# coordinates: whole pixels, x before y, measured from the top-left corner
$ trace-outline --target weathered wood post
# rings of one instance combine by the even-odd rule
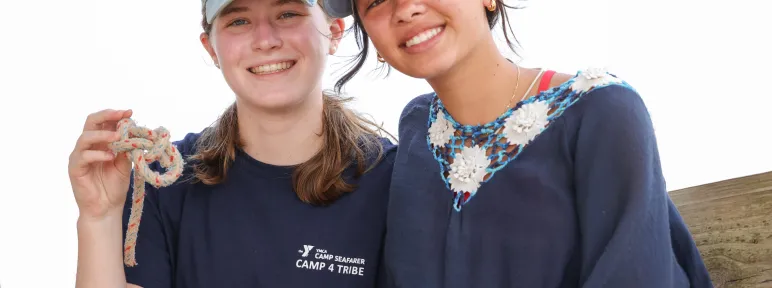
[[[711,275],[712,280],[716,288],[741,287],[772,287],[772,171],[683,189],[670,192],[670,196],[688,225]]]

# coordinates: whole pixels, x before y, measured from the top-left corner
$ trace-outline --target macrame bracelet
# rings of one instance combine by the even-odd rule
[[[124,244],[124,264],[130,267],[137,265],[135,256],[136,242],[145,196],[145,182],[157,188],[171,185],[179,178],[182,173],[184,165],[181,154],[171,142],[169,133],[163,126],[151,131],[144,127],[138,127],[132,119],[127,118],[119,121],[117,130],[121,135],[121,139],[110,144],[114,153],[128,152],[126,156],[134,163],[134,183],[130,216]],[[166,168],[166,173],[162,174],[151,170],[148,164],[159,160],[162,167]]]

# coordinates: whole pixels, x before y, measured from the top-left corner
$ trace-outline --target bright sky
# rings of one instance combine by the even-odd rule
[[[0,286],[4,288],[33,287],[73,287],[78,248],[75,225],[78,214],[67,177],[67,159],[88,113],[107,108],[132,108],[137,122],[152,128],[163,125],[178,139],[188,132],[197,132],[211,123],[234,98],[218,70],[212,66],[199,43],[200,0],[130,1],[41,1],[7,1],[3,5],[0,76],[0,119],[5,124],[0,149],[5,153],[0,194]],[[772,48],[762,27],[772,27],[772,20],[765,20],[770,7],[766,2],[745,0],[725,1],[532,0],[529,8],[511,14],[517,37],[525,48],[523,66],[539,66],[570,73],[588,66],[604,66],[636,87],[645,99],[655,122],[664,171],[671,190],[772,170],[772,148],[771,90],[766,88]],[[373,57],[363,71],[347,88],[347,92],[358,99],[355,108],[384,122],[387,129],[395,134],[400,110],[413,96],[430,91],[426,83],[394,72],[387,80],[371,72],[377,61]],[[332,57],[325,87],[331,88],[344,57]],[[338,51],[340,56],[354,55],[356,46],[349,36]]]

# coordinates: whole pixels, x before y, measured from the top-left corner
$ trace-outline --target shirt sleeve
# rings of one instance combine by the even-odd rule
[[[386,288],[395,287],[391,280],[391,275],[390,275],[384,259],[383,253],[381,253],[381,258],[378,264],[378,268],[377,272],[375,288]]]
[[[657,145],[650,116],[641,98],[634,90],[622,85],[612,85],[587,92],[576,105],[581,114],[575,138],[574,165],[577,210],[581,232],[581,287],[587,288],[604,287],[712,287],[710,280],[704,278],[707,273],[689,232],[671,202],[667,193],[661,167]],[[680,263],[690,263],[691,267],[682,267]]]
[[[144,288],[172,288],[172,278],[171,259],[169,251],[167,237],[159,209],[157,189],[143,182],[141,185],[145,185],[146,193],[135,246],[135,257],[137,265],[130,267],[124,264],[124,269],[127,283],[137,285]],[[123,241],[125,241],[128,224],[131,211],[133,188],[135,184],[133,180],[134,176],[132,172],[131,182],[123,213]]]
[[[671,236],[674,252],[677,256],[677,260],[688,276],[693,287],[713,287],[710,275],[693,238],[691,234],[672,200],[668,197],[668,206]]]

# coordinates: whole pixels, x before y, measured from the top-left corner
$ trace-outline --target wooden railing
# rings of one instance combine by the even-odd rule
[[[692,233],[703,258],[709,270],[712,280],[716,288],[733,287],[772,287],[772,172],[768,172],[674,191],[669,193]]]

